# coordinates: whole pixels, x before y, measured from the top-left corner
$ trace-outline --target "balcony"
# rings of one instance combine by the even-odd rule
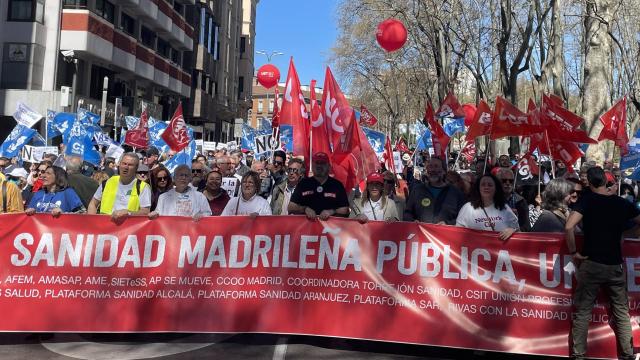
[[[158,14],[158,7],[154,1],[150,0],[132,0],[139,4],[130,8],[130,11],[134,14],[148,19],[153,23],[157,22]]]
[[[113,38],[113,63],[122,68],[131,72],[136,72],[136,57],[137,43],[136,39],[119,30],[115,30]]]
[[[113,40],[114,28],[112,24],[92,13],[88,10],[80,10],[64,9],[62,17],[60,48],[62,50],[73,50],[80,55],[86,55],[110,62],[112,61],[113,53]]]

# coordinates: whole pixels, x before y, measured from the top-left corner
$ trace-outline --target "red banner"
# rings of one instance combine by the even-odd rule
[[[571,315],[571,290],[575,280],[568,272],[573,268],[561,235],[517,233],[504,244],[494,234],[447,226],[374,222],[364,225],[345,219],[312,222],[303,217],[209,217],[195,223],[189,218],[166,217],[152,221],[142,217],[127,219],[123,225],[114,225],[109,218],[96,215],[64,215],[57,220],[48,215],[2,215],[0,223],[0,281],[1,331],[140,332],[250,332],[318,335],[545,355],[566,355]],[[594,311],[589,343],[589,356],[615,358],[616,348],[605,307],[601,302]],[[634,333],[638,335],[640,252],[637,244],[625,244],[626,258]]]

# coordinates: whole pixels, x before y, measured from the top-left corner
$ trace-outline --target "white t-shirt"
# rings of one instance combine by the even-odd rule
[[[288,215],[288,205],[290,201],[292,194],[295,189],[295,187],[291,190],[286,186],[285,185],[283,202],[282,204],[281,215]],[[270,202],[269,198],[268,201]]]
[[[240,196],[231,198],[228,202],[221,214],[221,216],[248,215],[252,213],[257,213],[260,215],[272,215],[271,207],[268,201],[258,195],[254,195],[251,199],[245,200]]]
[[[188,187],[184,193],[178,193],[174,188],[160,195],[157,203],[156,211],[162,216],[183,216],[192,217],[198,214],[206,216],[211,216],[211,209],[205,196],[192,187]]]
[[[113,206],[112,211],[122,210],[126,210],[128,207],[129,200],[134,184],[139,180],[135,180],[124,186],[119,180],[116,194],[116,198]],[[151,194],[150,185],[147,185],[143,188],[141,183],[140,190],[139,199],[139,203],[141,208],[150,208],[151,204]],[[101,202],[103,189],[102,190],[102,185],[101,183],[93,196],[94,200],[95,199]]]
[[[382,197],[377,201],[367,201],[362,208],[362,213],[370,220],[384,220],[384,210],[382,207]],[[375,213],[375,218],[374,216]]]
[[[519,230],[518,220],[514,212],[506,204],[504,210],[499,210],[493,205],[484,208],[480,207],[475,210],[469,201],[460,209],[456,222],[456,226],[459,226],[472,229],[492,231],[491,222],[493,222],[495,231],[501,231],[507,228],[511,228]]]

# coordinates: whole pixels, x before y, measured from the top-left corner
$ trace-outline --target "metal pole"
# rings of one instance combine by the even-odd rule
[[[72,77],[72,81],[71,108],[71,113],[75,112],[77,110],[76,95],[77,83],[78,63],[78,59],[73,58],[75,59],[72,59],[74,65],[74,69]]]
[[[106,111],[107,101],[108,85],[109,79],[106,75],[103,79],[103,85],[102,98],[101,107],[100,122],[100,126],[103,127],[105,126],[105,121]]]

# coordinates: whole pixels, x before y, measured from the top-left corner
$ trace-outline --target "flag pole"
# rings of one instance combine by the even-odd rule
[[[459,169],[458,163],[463,149],[465,148],[467,143],[466,138],[464,142],[463,142],[461,147],[456,158],[454,165],[454,170],[457,169]]]
[[[492,139],[491,141],[490,136],[488,136],[487,141],[488,139],[487,144],[485,148],[485,159],[483,171],[483,176],[486,172],[488,159],[489,157],[490,146]]]
[[[551,165],[552,175],[554,179],[556,178],[555,171],[555,166],[551,148],[548,136],[548,132],[546,130],[544,131],[545,135],[545,139],[549,150],[549,154],[551,161]]]

